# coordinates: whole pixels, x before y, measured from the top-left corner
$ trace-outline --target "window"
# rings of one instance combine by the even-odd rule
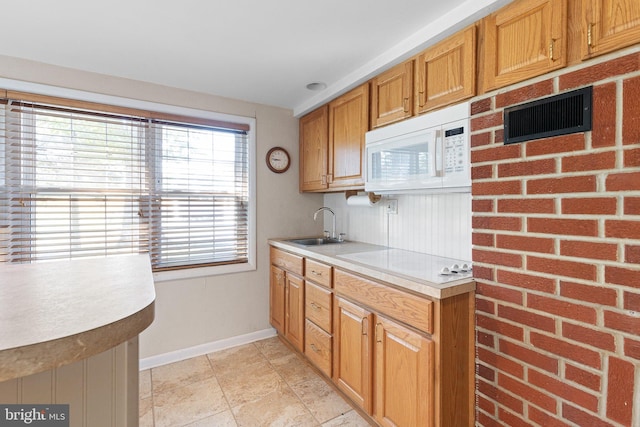
[[[1,102],[0,127],[0,262],[33,262],[45,260],[138,253],[149,253],[154,271],[240,263],[247,263],[250,255],[251,222],[249,125],[245,124],[163,114],[89,103],[67,102],[52,98],[9,93]]]

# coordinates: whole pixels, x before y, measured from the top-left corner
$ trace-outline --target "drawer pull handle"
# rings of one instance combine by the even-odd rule
[[[321,310],[322,308],[322,307],[313,302],[312,303],[311,301],[310,306],[313,308],[317,310]]]
[[[310,346],[313,351],[317,353],[321,352],[320,351],[315,345],[316,344],[311,343]]]
[[[311,273],[314,275],[318,276],[322,276],[323,273],[322,272],[318,272],[314,270],[311,270]]]

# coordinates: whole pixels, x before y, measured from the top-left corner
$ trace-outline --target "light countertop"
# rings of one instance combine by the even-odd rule
[[[472,272],[465,272],[457,274],[447,275],[439,274],[442,267],[450,267],[455,263],[460,265],[464,263],[471,264],[467,261],[458,260],[364,243],[347,241],[343,243],[308,246],[293,243],[283,239],[270,239],[269,244],[276,247],[362,275],[381,281],[387,282],[393,286],[438,299],[442,299],[475,290],[475,285]]]
[[[154,317],[155,293],[150,263],[148,255],[134,255],[26,264],[0,265],[0,381],[32,374],[57,367],[89,357],[116,346],[136,336],[150,325]]]

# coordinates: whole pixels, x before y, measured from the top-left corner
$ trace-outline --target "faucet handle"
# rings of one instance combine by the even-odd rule
[[[323,233],[324,238],[330,238],[330,232],[328,230],[324,230]]]
[[[339,233],[338,241],[341,242],[343,242],[345,238],[346,234],[347,233]]]

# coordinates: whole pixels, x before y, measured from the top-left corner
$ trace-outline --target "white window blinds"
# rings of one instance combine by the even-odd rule
[[[156,118],[115,113],[7,98],[0,105],[4,110],[0,122],[0,262],[32,262],[42,260],[137,253],[150,253],[154,271],[187,267],[247,262],[249,189],[248,138],[243,125],[202,124],[202,120],[160,120]]]

